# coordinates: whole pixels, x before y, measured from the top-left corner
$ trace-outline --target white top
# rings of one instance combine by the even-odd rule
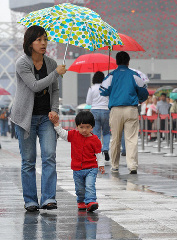
[[[109,98],[107,97],[101,96],[100,93],[99,89],[101,84],[94,84],[94,85],[90,87],[87,94],[86,103],[87,104],[92,106],[91,109],[103,109],[108,110],[108,106]]]

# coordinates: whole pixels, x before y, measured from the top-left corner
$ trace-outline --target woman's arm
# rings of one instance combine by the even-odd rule
[[[55,81],[60,75],[60,74],[64,74],[65,68],[61,66],[59,66],[47,76],[45,78],[38,80],[37,81],[32,71],[32,69],[29,63],[28,63],[22,58],[21,58],[17,61],[16,66],[16,70],[17,74],[24,82],[33,92],[37,92],[42,90],[47,87]]]
[[[92,105],[92,90],[93,89],[89,88],[86,99],[86,104],[88,105]]]

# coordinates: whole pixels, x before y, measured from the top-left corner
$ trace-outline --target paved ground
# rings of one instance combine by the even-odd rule
[[[106,174],[103,176],[99,174],[97,180],[97,194],[99,205],[99,210],[91,214],[84,212],[78,212],[76,202],[72,172],[70,169],[70,144],[62,140],[58,140],[57,153],[57,168],[58,176],[57,195],[58,209],[50,211],[42,210],[37,214],[31,213],[26,213],[23,202],[20,175],[20,168],[21,162],[19,153],[17,140],[6,137],[1,137],[0,142],[2,146],[0,150],[0,197],[1,201],[0,208],[0,240],[17,240],[37,240],[39,239],[50,240],[92,239],[139,240],[137,239],[148,240],[177,240],[177,157],[164,157],[161,155],[155,155],[151,153],[157,151],[157,149],[150,147],[145,147],[151,152],[149,153],[139,153],[139,166],[138,175],[130,175],[126,167],[125,157],[121,157],[121,164],[119,173],[110,173],[110,165],[106,165]],[[38,148],[37,173],[37,177],[39,196],[40,198],[40,178],[41,172],[40,153]],[[177,145],[173,145],[175,146],[174,152],[177,153]],[[169,149],[163,149],[162,152],[169,152]]]

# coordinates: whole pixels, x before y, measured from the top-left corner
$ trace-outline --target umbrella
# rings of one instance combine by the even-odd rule
[[[147,75],[140,71],[132,68],[129,68],[132,70],[138,73],[143,80],[146,85],[149,81],[149,80],[147,76]]]
[[[170,98],[174,100],[177,100],[177,88],[173,89],[173,90],[170,94]]]
[[[28,27],[35,25],[39,25],[45,28],[48,36],[48,40],[67,44],[64,57],[64,63],[68,46],[69,43],[76,46],[85,48],[92,51],[104,46],[122,44],[122,42],[119,36],[117,31],[111,26],[105,22],[101,19],[100,15],[93,11],[88,8],[78,6],[68,3],[63,3],[52,7],[43,9],[36,11],[30,13],[18,22]]]
[[[146,51],[141,47],[143,46],[140,46],[136,40],[129,36],[124,34],[119,33],[119,35],[123,43],[123,45],[113,45],[111,48],[111,50],[120,51]],[[100,50],[107,50],[111,47],[108,46],[107,46],[100,48]]]
[[[0,95],[10,95],[10,93],[3,88],[0,88]]]
[[[87,110],[91,109],[91,105],[86,105],[88,104],[84,103],[77,106],[78,111],[79,110],[85,110],[83,109]]]
[[[72,71],[80,73],[89,72],[105,71],[108,70],[109,60],[109,56],[107,55],[102,54],[98,53],[93,53],[91,54],[87,54],[79,56],[69,68],[68,71]],[[110,69],[116,69],[117,67],[117,65],[115,59],[111,57],[110,60]]]
[[[171,86],[164,86],[159,88],[155,91],[154,95],[158,97],[160,97],[162,93],[164,93],[168,96],[169,96],[173,89],[173,87]]]
[[[147,89],[150,96],[154,95],[155,91],[156,90],[153,90]]]

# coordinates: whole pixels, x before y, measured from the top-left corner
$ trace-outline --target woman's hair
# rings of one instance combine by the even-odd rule
[[[116,61],[117,65],[128,65],[130,60],[130,56],[129,55],[127,52],[121,51],[122,52],[118,52],[116,55]]]
[[[98,83],[102,83],[103,80],[105,76],[103,72],[99,71],[97,71],[94,75],[92,79],[92,83],[94,84]]]
[[[45,34],[46,34],[47,37],[47,34],[44,28],[36,25],[32,25],[34,26],[29,27],[26,31],[24,35],[24,39],[23,48],[26,55],[30,56],[32,55],[32,51],[31,44],[39,37]]]
[[[90,124],[93,128],[95,125],[95,120],[93,114],[89,111],[83,111],[79,112],[76,116],[75,120],[76,126],[79,126],[81,124]]]

